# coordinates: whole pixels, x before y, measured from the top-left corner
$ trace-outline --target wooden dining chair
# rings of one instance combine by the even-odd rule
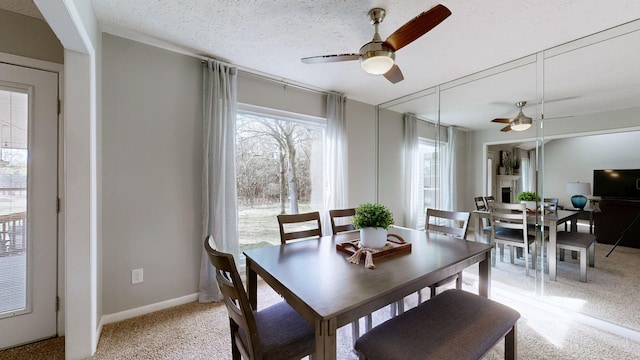
[[[280,236],[281,244],[286,244],[288,241],[313,237],[321,237],[322,233],[320,216],[320,212],[309,212],[311,213],[293,214],[282,214],[277,216],[279,224]]]
[[[504,245],[510,246],[510,261],[513,265],[515,256],[514,252],[514,248],[522,248],[525,265],[526,274],[529,275],[529,257],[528,257],[530,245],[534,244],[531,252],[532,264],[536,264],[536,257],[535,234],[530,234],[528,230],[527,221],[527,210],[525,204],[515,204],[494,202],[489,204],[490,213],[489,217],[492,228],[492,234],[491,239],[500,248],[500,259],[504,262]]]
[[[210,243],[209,237],[205,239],[204,245],[211,263],[215,268],[216,279],[226,307],[229,318],[232,353],[232,360],[249,359],[255,360],[270,359],[300,359],[315,352],[315,330],[313,326],[299,315],[285,300],[258,311],[251,306],[234,260],[231,254],[220,252],[214,249],[215,244]]]
[[[280,230],[281,244],[285,245],[288,241],[313,237],[321,237],[322,233],[320,216],[319,212],[310,212],[312,213],[294,214],[289,215],[283,214],[277,216]],[[354,344],[360,333],[359,319],[352,322],[352,336]],[[372,318],[370,313],[365,319],[366,331],[370,330],[372,326]],[[285,231],[288,226],[300,225],[301,224],[306,225],[306,228],[302,229],[298,226],[292,231]],[[335,210],[337,214],[344,213],[349,213],[349,209],[344,210]],[[333,232],[336,233],[336,228],[334,228],[334,219],[331,218]],[[353,214],[355,214],[355,209],[353,209]],[[308,228],[311,225],[312,229]],[[346,216],[350,215],[342,215]]]
[[[476,208],[476,210],[482,211],[486,211],[487,209],[484,197],[480,196],[476,197],[474,197],[474,201]]]
[[[468,225],[470,217],[470,212],[461,212],[441,210],[431,208],[427,208],[425,226],[426,231],[439,233],[465,239],[467,234]],[[462,289],[462,271],[435,283],[429,286],[430,290],[430,296],[433,297],[436,295],[436,289],[454,281],[456,282],[456,289]],[[422,303],[422,296],[421,291],[418,291],[418,303]]]
[[[330,210],[329,212],[332,230],[333,234],[337,234],[343,232],[355,230],[354,226],[351,222],[344,224],[345,223],[340,224],[336,224],[336,220],[343,223],[346,218],[352,218],[355,214],[355,208],[350,208],[348,209],[344,209]]]

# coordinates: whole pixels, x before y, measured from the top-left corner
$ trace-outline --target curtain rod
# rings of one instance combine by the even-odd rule
[[[292,87],[300,89],[311,92],[317,93],[323,95],[327,95],[331,92],[314,88],[305,85],[288,82],[282,79],[278,79],[263,73],[256,72],[255,70],[251,70],[243,67],[220,60],[213,58],[202,56],[198,56],[201,60],[201,64],[206,64],[208,60],[212,60],[220,62],[228,66],[236,67],[237,69],[241,71],[245,74],[262,80],[266,80],[282,85],[286,87]]]

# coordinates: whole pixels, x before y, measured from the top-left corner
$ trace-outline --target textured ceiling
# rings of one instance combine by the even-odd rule
[[[368,9],[379,6],[387,9],[387,16],[379,28],[383,39],[396,29],[420,13],[436,5],[436,1],[379,0],[373,1],[317,0],[221,0],[91,0],[103,30],[114,34],[152,42],[159,39],[197,54],[206,54],[261,73],[322,89],[343,92],[350,98],[372,104],[377,104],[439,84],[591,34],[640,17],[640,0],[622,0],[610,2],[598,0],[452,0],[440,2],[452,11],[452,15],[434,29],[397,53],[396,61],[406,77],[404,81],[393,85],[382,77],[364,74],[357,61],[325,64],[303,64],[299,58],[318,55],[357,52],[361,45],[371,40],[374,31],[367,16]]]
[[[374,0],[357,1],[339,0],[91,0],[102,31],[186,53],[207,55],[236,65],[242,69],[317,89],[340,91],[352,99],[371,104],[379,104],[472,74],[640,18],[640,0],[618,0],[614,2],[594,0],[450,0],[438,2],[452,10],[452,15],[430,32],[397,52],[396,60],[406,79],[396,84],[389,83],[384,77],[365,74],[357,61],[308,65],[299,61],[302,57],[355,52],[372,38],[374,32],[366,13],[373,7],[384,7],[388,14],[379,29],[383,39],[418,14],[436,5],[438,1]],[[487,81],[481,86],[449,90],[450,94],[464,94],[467,107],[450,116],[447,123],[474,129],[487,128],[487,119],[514,115],[516,101],[535,99],[535,70],[519,69],[504,75],[502,83]],[[29,8],[30,1],[16,0],[2,0],[0,7],[28,15],[20,6]],[[588,99],[583,95],[563,92],[551,86],[550,94],[559,99]],[[429,114],[429,108],[407,107],[399,110]],[[442,106],[448,102],[461,106],[458,100],[443,93]],[[621,86],[612,83],[606,90],[637,87],[634,83]],[[475,103],[489,105],[484,114],[471,106]],[[594,62],[603,52],[590,52],[587,56]],[[630,61],[622,63],[610,62],[614,66],[636,66]],[[527,89],[510,89],[504,84],[516,84]],[[632,59],[640,56],[635,46],[630,55]],[[525,74],[534,70],[534,79]],[[560,109],[556,113],[563,115],[567,112]],[[584,87],[595,85],[581,82]],[[601,70],[612,70],[603,65]],[[568,81],[557,76],[557,81]]]

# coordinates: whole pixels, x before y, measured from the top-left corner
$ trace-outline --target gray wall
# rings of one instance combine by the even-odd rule
[[[196,292],[201,254],[201,151],[202,68],[199,60],[110,35],[103,34],[103,150],[102,154],[103,164],[103,313],[109,314],[179,297]],[[144,268],[144,283],[131,285],[131,269]]]
[[[3,52],[30,58],[63,64],[64,58],[64,53],[62,45],[45,21],[0,9],[0,51]]]
[[[103,141],[103,314],[111,314],[191,294],[197,292],[201,250],[201,87],[202,67],[199,60],[104,33],[103,38]],[[354,101],[347,101],[347,120],[350,206],[375,199],[375,107]],[[325,117],[327,97],[320,93],[283,85],[241,72],[238,79],[238,100],[243,103],[316,116]],[[131,285],[131,269],[144,268],[144,283]]]

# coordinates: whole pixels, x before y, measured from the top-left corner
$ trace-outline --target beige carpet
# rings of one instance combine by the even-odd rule
[[[640,287],[640,249],[618,247],[609,258],[604,258],[611,245],[597,245],[596,267],[588,269],[588,284],[578,282],[578,261],[570,259],[559,265],[557,282],[544,282],[546,297],[537,296],[543,289],[536,289],[534,277],[525,277],[522,263],[517,261],[515,265],[499,261],[492,271],[492,298],[513,307],[522,314],[518,330],[518,354],[521,359],[640,359]],[[230,347],[226,310],[222,304],[205,304],[192,303],[104,326],[94,359],[230,359]],[[64,338],[56,338],[0,352],[0,359],[64,359]],[[358,358],[350,352],[351,344],[350,325],[339,329],[338,344],[338,358],[348,360]],[[269,287],[260,282],[258,308],[263,307],[281,299]],[[470,269],[465,272],[465,289],[472,291],[477,288],[475,269]],[[503,359],[502,344],[498,344],[484,359]],[[388,307],[374,313],[374,324],[389,318]],[[405,299],[408,307],[415,305],[418,297],[412,296]]]

